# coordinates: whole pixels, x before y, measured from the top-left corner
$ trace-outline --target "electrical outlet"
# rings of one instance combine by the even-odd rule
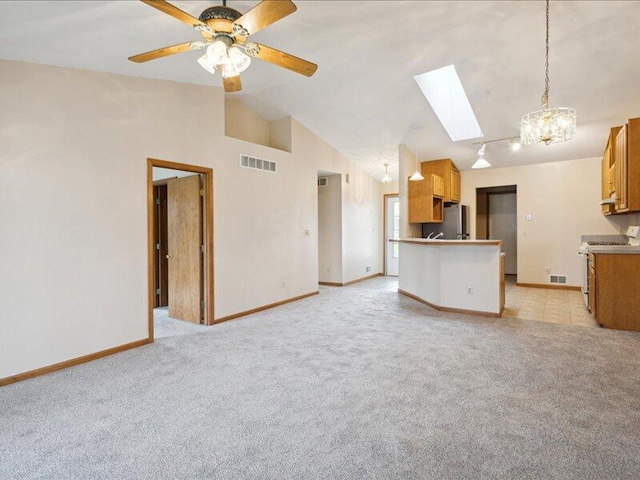
[[[546,267],[546,273],[550,273],[551,272],[551,268],[550,267]]]
[[[282,281],[281,284],[281,288],[286,288],[286,281]]]
[[[371,265],[366,265],[365,268],[365,272],[367,273],[371,272]]]
[[[331,273],[331,268],[327,268],[326,271],[326,273]]]
[[[470,285],[468,288],[467,286],[467,295],[473,295],[473,289]]]

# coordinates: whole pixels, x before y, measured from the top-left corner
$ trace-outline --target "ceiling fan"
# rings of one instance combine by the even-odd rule
[[[129,57],[130,61],[140,63],[171,55],[194,50],[206,49],[206,53],[198,59],[198,63],[212,74],[219,70],[222,76],[225,92],[236,92],[242,89],[240,74],[249,67],[252,57],[260,59],[309,77],[313,75],[317,69],[317,65],[294,56],[255,42],[247,41],[248,37],[296,11],[297,7],[291,0],[264,0],[245,14],[226,6],[226,0],[223,0],[223,5],[210,7],[206,9],[196,18],[163,0],[140,0],[143,2],[197,29],[203,37],[203,41],[194,41],[166,47]]]

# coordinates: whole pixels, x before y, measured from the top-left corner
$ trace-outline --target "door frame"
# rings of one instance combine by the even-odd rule
[[[154,261],[155,249],[154,229],[155,205],[153,193],[153,168],[157,167],[196,173],[204,176],[203,214],[204,232],[204,270],[203,274],[204,280],[204,319],[205,325],[214,325],[214,225],[213,192],[214,183],[213,170],[210,168],[151,158],[147,158],[147,213],[148,249],[148,319],[149,341],[154,342],[153,309],[155,293],[155,265]]]
[[[387,205],[387,198],[392,197],[399,197],[399,193],[390,193],[386,194],[383,194],[383,224],[382,233],[383,243],[382,241],[383,246],[382,251],[383,249],[383,275],[386,277],[387,273],[386,254],[387,250],[386,231],[387,215],[386,207]]]

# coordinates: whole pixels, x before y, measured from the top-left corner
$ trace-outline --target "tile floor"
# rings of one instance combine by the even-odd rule
[[[585,307],[581,292],[578,291],[520,287],[516,285],[516,276],[508,275],[506,279],[505,310],[502,317],[529,320],[533,320],[551,323],[589,327],[600,327]]]

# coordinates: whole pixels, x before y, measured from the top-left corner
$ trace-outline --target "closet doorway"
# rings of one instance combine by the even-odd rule
[[[164,309],[165,316],[178,324],[198,326],[212,324],[214,320],[213,247],[213,172],[209,168],[148,158],[148,177],[147,182],[148,198],[149,312],[149,339],[154,340],[154,313]],[[184,330],[179,327],[174,329],[178,335]]]
[[[509,185],[476,189],[476,203],[477,207],[476,222],[476,239],[503,240],[502,251],[506,254],[505,263],[505,275],[517,275],[517,189],[517,185]]]

